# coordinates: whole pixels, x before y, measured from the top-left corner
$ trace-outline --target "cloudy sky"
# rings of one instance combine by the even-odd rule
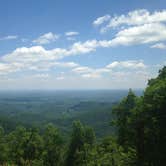
[[[15,0],[0,0],[0,59],[0,89],[116,89],[143,88],[147,85],[147,80],[156,76],[159,69],[166,65],[166,5],[165,0],[141,0],[137,1],[129,0],[103,0],[101,1],[93,0]]]

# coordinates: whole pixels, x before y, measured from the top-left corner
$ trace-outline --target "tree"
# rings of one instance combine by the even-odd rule
[[[42,155],[43,147],[43,140],[41,136],[40,137],[38,129],[34,128],[32,130],[31,128],[28,132],[27,130],[27,137],[24,148],[24,156],[25,160],[28,160],[30,162],[34,160],[38,160],[41,159]]]
[[[87,158],[86,151],[85,147],[89,146],[88,147],[93,145],[95,138],[95,137],[94,133],[92,129],[86,126],[83,126],[80,121],[77,121],[73,122],[73,128],[70,142],[69,147],[67,154],[66,165],[69,166],[75,166],[84,165],[82,164],[86,163],[86,156]]]
[[[132,132],[131,127],[129,123],[131,115],[132,115],[132,109],[135,107],[136,103],[136,99],[137,99],[135,95],[132,91],[131,88],[128,93],[127,97],[124,98],[118,105],[113,108],[113,112],[115,115],[115,122],[117,129],[118,142],[121,146],[127,150],[129,145],[131,144],[131,138],[130,136],[132,135],[131,130]]]
[[[144,128],[145,122],[143,104],[143,98],[141,97],[136,97],[130,88],[128,95],[120,102],[120,104],[116,106],[113,110],[113,111],[116,116],[116,127],[118,132],[117,133],[117,138],[118,144],[122,146],[123,147],[126,154],[128,154],[129,153],[131,149],[135,150],[137,158],[136,156],[136,159],[135,164],[139,166],[143,165],[144,161]]]
[[[0,165],[2,165],[6,160],[7,162],[8,156],[8,145],[6,141],[6,137],[4,131],[4,130],[0,125]]]
[[[44,137],[44,165],[47,166],[57,166],[62,164],[63,141],[61,136],[57,128],[55,128],[53,124],[48,124],[45,128],[44,134],[43,139]]]
[[[41,157],[42,148],[43,144],[42,139],[39,134],[37,130],[33,129],[30,129],[28,132],[26,128],[19,126],[21,127],[17,127],[15,131],[11,132],[8,137],[9,147],[10,151],[9,152],[10,158],[15,164],[22,165],[25,163],[30,163],[34,160],[42,158]]]
[[[146,122],[145,129],[146,133],[145,138],[145,147],[146,161],[151,164],[153,165],[157,165],[164,166],[166,163],[166,156],[165,158],[166,150],[166,67],[163,68],[163,69],[159,71],[159,76],[154,79],[149,80],[148,85],[148,86],[145,91],[143,100],[144,110],[144,115],[146,118]]]
[[[147,88],[146,88],[143,96],[138,98],[130,91],[127,97],[122,100],[119,105],[114,108],[114,112],[116,116],[116,125],[118,132],[117,131],[118,142],[125,150],[125,154],[129,148],[135,148],[137,157],[136,161],[136,165],[141,166],[148,165],[159,166],[157,165],[163,166],[166,164],[166,160],[165,156],[166,152],[166,97],[166,67],[165,67],[159,71],[159,75],[156,78],[149,80]]]

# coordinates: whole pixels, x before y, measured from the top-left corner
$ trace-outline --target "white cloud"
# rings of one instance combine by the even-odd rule
[[[110,28],[114,28],[122,25],[126,25],[133,26],[146,24],[151,23],[157,23],[166,22],[166,10],[158,11],[154,11],[156,12],[150,13],[148,10],[144,9],[140,9],[138,10],[130,11],[128,14],[124,15],[116,16],[109,19],[109,23],[104,27],[101,29],[101,33],[102,32],[109,30]]]
[[[77,55],[90,53],[96,51],[97,48],[104,48],[118,46],[120,45],[127,46],[139,44],[152,44],[151,48],[156,48],[165,49],[166,47],[164,43],[166,40],[166,32],[165,15],[166,11],[162,11],[158,12],[150,13],[146,10],[135,10],[137,11],[130,12],[126,15],[117,16],[112,18],[108,15],[104,17],[99,18],[94,21],[94,25],[99,25],[108,24],[104,28],[117,28],[115,35],[112,39],[106,40],[88,40],[84,42],[76,42],[69,47],[65,48],[61,48],[47,49],[41,46],[25,47],[17,48],[12,52],[1,57],[0,60],[0,75],[4,78],[8,74],[16,72],[24,73],[26,70],[25,74],[34,72],[34,79],[38,80],[46,78],[53,82],[57,80],[70,79],[70,81],[76,85],[75,82],[79,83],[79,81],[88,80],[91,78],[94,82],[95,79],[102,82],[106,82],[109,84],[121,85],[126,83],[129,87],[131,86],[130,82],[132,82],[134,86],[138,81],[141,86],[149,76],[147,67],[142,60],[115,61],[107,65],[100,68],[95,68],[88,66],[83,66],[74,62],[63,62],[63,58],[70,56],[77,56]],[[56,40],[59,36],[50,32],[41,36],[37,39],[32,42],[36,43],[41,44],[46,44]],[[66,38],[72,38],[76,35],[78,35],[78,32],[66,32]],[[3,39],[10,40],[16,37],[9,36]],[[46,74],[47,70],[50,75]],[[60,74],[63,70],[64,74]],[[122,29],[121,26],[125,26]],[[62,81],[56,81],[59,82],[64,82]]]
[[[69,68],[73,68],[79,66],[77,63],[71,62],[55,62],[55,66]]]
[[[116,28],[117,33],[116,33],[114,38],[104,42],[109,47],[117,46],[121,45],[125,46],[132,45],[141,44],[145,44],[164,41],[166,40],[166,10],[152,12],[151,14],[148,10],[144,9],[140,9],[138,10],[131,11],[125,15],[124,14],[119,16],[109,17],[111,16],[107,15],[100,17],[94,21],[94,24],[99,25],[103,25],[102,27],[101,28],[101,32],[105,32],[110,29],[112,29],[112,30]],[[105,23],[105,18],[107,22],[107,24],[102,24]],[[163,48],[163,45],[159,44],[161,45],[159,46]],[[100,46],[103,47],[103,45]]]
[[[110,20],[111,16],[110,18],[110,15],[107,15],[100,17],[96,19],[93,23],[93,25],[98,26],[104,23],[104,22],[108,22],[106,21]]]
[[[96,50],[96,48],[101,47],[109,47],[111,43],[109,42],[111,41],[103,41],[91,40],[87,40],[89,41],[81,42],[77,42],[67,49],[62,48],[58,48],[47,50],[43,47],[42,46],[24,47],[18,48],[16,49],[12,52],[8,54],[3,56],[2,59],[3,61],[12,62],[35,62],[51,60],[58,60],[63,58],[67,56],[71,56],[81,54],[85,54]]]
[[[48,44],[55,41],[59,38],[59,35],[55,34],[54,34],[51,32],[44,34],[38,37],[37,39],[33,40],[33,43],[40,44]]]
[[[96,50],[96,48],[101,47],[112,47],[122,45],[124,46],[141,44],[145,44],[157,42],[164,41],[166,40],[166,26],[165,24],[157,23],[149,23],[151,24],[147,24],[131,27],[129,27],[125,29],[120,30],[115,36],[113,39],[109,40],[88,40],[84,42],[77,42],[72,45],[70,49],[66,50],[66,55],[72,55],[83,54],[91,52]]]
[[[166,49],[166,44],[162,43],[157,43],[151,46],[151,48]]]
[[[14,62],[12,63],[6,63],[0,62],[0,75],[7,75],[7,74],[15,72],[20,71],[20,69],[24,66],[22,64]]]
[[[77,42],[73,44],[69,50],[68,49],[66,55],[72,55],[83,54],[95,51],[97,47],[112,47],[122,45],[124,46],[141,44],[145,44],[157,42],[164,41],[166,40],[166,25],[161,23],[148,23],[150,24],[145,24],[137,26],[131,27],[129,27],[125,29],[120,30],[115,36],[113,39],[107,40],[88,40],[84,42]]]
[[[12,52],[2,57],[2,60],[8,62],[32,62],[49,61],[61,59],[65,57],[66,56],[71,56],[75,55],[88,53],[94,51],[98,47],[106,45],[101,42],[96,40],[89,40],[83,43],[79,42],[74,43],[70,48],[66,49],[61,48],[57,48],[49,50],[47,50],[41,46],[25,47],[18,48],[16,49]]]
[[[151,43],[155,42],[164,41],[166,40],[166,26],[164,24],[158,23],[153,23],[151,24],[146,24],[138,26],[130,27],[120,31],[117,33],[115,38],[111,40],[111,46],[123,45],[127,45],[144,44]]]
[[[74,36],[79,35],[79,32],[73,31],[68,31],[70,32],[66,32],[65,35],[68,36]]]
[[[144,70],[146,67],[142,61],[117,61],[113,62],[102,68],[93,68],[86,66],[82,66],[73,62],[60,62],[64,57],[69,56],[74,56],[82,54],[86,54],[91,52],[96,51],[97,48],[102,47],[106,48],[107,47],[112,47],[122,45],[126,46],[127,45],[144,44],[158,42],[166,40],[166,28],[165,24],[153,22],[151,23],[142,24],[140,23],[137,25],[126,27],[123,29],[119,30],[113,39],[107,40],[88,40],[84,42],[76,42],[68,48],[57,48],[48,50],[41,46],[25,47],[18,48],[9,54],[5,55],[1,58],[0,71],[0,75],[5,74],[13,72],[29,70],[39,72],[43,71],[47,71],[53,68],[71,68],[71,72],[75,73],[83,78],[100,78],[104,74],[108,74],[112,73],[114,69],[119,70],[119,69],[136,70],[140,69]],[[41,44],[45,44],[56,40],[56,37],[50,32],[43,35],[38,38],[34,42]],[[108,16],[107,19],[102,18],[96,20],[95,24],[99,25],[108,20]],[[68,32],[67,36],[71,37],[77,34],[77,32]],[[154,45],[151,47],[158,47],[163,48],[163,44],[159,43],[158,45]],[[136,15],[140,15],[139,11]],[[122,24],[118,23],[117,26]],[[144,13],[144,11],[141,12]]]
[[[47,50],[41,46],[35,46],[28,48],[29,47],[24,47],[18,48],[12,52],[6,55],[2,56],[1,61],[6,64],[10,65],[15,63],[18,67],[16,68],[19,68],[23,70],[28,70],[45,71],[49,70],[54,67],[68,67],[72,68],[76,67],[78,68],[74,70],[79,70],[77,71],[84,73],[82,72],[86,69],[87,71],[87,68],[82,68],[77,64],[73,62],[59,62],[60,59],[62,59],[67,56],[72,56],[76,55],[89,53],[94,51],[99,47],[109,47],[122,44],[127,44],[122,41],[118,40],[123,33],[121,32],[115,39],[111,40],[89,40],[82,43],[83,42],[77,42],[67,49],[60,48],[50,49],[52,50]],[[108,69],[106,69],[99,70],[95,70],[95,73],[101,73],[105,70],[105,71]],[[94,73],[94,70],[88,68],[88,70],[92,70]],[[131,36],[132,34],[134,39],[134,36],[131,32]],[[126,38],[130,38],[127,35]]]
[[[18,36],[14,35],[11,35],[7,36],[0,38],[0,40],[13,40],[18,38]]]
[[[73,72],[81,74],[84,73],[92,72],[94,70],[88,67],[82,66],[78,66],[80,67],[77,67],[72,70]]]
[[[70,32],[66,32],[65,35],[67,40],[70,41],[75,41],[76,40],[76,36],[79,35],[79,32],[73,31],[68,31]]]
[[[115,61],[106,66],[106,68],[114,69],[115,68],[121,68],[136,69],[145,69],[146,67],[146,65],[141,61]]]
[[[98,42],[95,40],[89,40],[83,43],[79,42],[74,43],[69,51],[70,54],[74,54],[75,56],[75,54],[84,53],[88,53],[94,51],[95,51],[96,47],[98,46]]]
[[[77,67],[73,69],[72,68],[72,72],[73,72],[80,75],[81,77],[86,78],[92,78],[92,79],[96,78],[100,78],[104,72],[105,73],[110,72],[110,70],[105,68],[98,68],[96,69],[85,66],[79,66]]]
[[[113,72],[111,76],[112,76],[112,84],[113,84],[117,87],[121,87],[122,89],[125,88],[131,88],[129,87],[136,88],[145,87],[148,81],[151,77],[151,74],[147,71],[142,71],[136,70],[138,71],[121,71]]]
[[[42,60],[55,59],[56,58],[52,56],[54,55],[51,55],[49,51],[45,50],[42,46],[32,46],[34,47],[26,48],[28,47],[23,47],[15,49],[12,53],[5,55],[2,57],[3,60],[9,62],[33,62],[37,61],[38,62]]]
[[[89,73],[87,74],[83,74],[82,77],[85,78],[89,78],[87,79],[92,78],[96,78],[94,79],[99,78],[102,76],[100,74],[96,73]]]
[[[79,65],[73,62],[64,62],[56,61],[62,59],[62,57],[67,56],[68,54],[68,50],[66,50],[58,48],[51,50],[47,50],[45,49],[41,46],[35,46],[28,48],[26,47],[18,48],[9,54],[5,55],[1,57],[0,70],[1,75],[2,73],[6,74],[12,72],[20,71],[20,70],[24,71],[28,70],[41,71],[47,71],[51,69],[52,68],[73,68],[78,66]]]
[[[88,74],[89,75],[90,74],[94,75],[98,75],[98,76],[103,73],[107,73],[111,71],[111,70],[106,67],[102,68],[96,68],[96,69],[85,66],[80,66],[79,64],[79,66],[71,70],[74,72],[78,74],[83,74],[83,76],[86,76]]]
[[[39,88],[44,87],[48,88],[59,87],[66,87],[68,84],[72,84],[72,87],[78,87],[84,87],[87,82],[83,82],[88,80],[88,85],[90,88],[94,88],[97,86],[92,86],[96,82],[92,82],[97,79],[100,86],[98,87],[114,87],[114,85],[121,87],[119,82],[127,86],[134,80],[137,84],[138,82],[142,87],[146,77],[147,80],[146,70],[146,66],[142,60],[138,61],[116,61],[109,64],[100,68],[94,68],[87,66],[83,66],[73,62],[63,62],[55,60],[56,61],[48,60],[42,60],[38,61],[19,61],[18,62],[14,61],[7,61],[0,64],[0,75],[1,73],[5,74],[13,72],[21,71],[22,77],[9,81],[9,77],[4,78],[0,83],[1,87],[5,84],[5,80],[10,84],[8,85],[14,86],[14,85],[18,87],[20,81],[26,88],[30,86],[26,83],[30,81],[34,88]],[[49,70],[51,68],[64,68],[70,70],[64,70],[60,69],[56,70],[56,75],[53,75],[49,72],[44,72]],[[30,71],[32,70],[34,71],[32,75],[27,72],[24,75],[24,71]],[[61,85],[61,84],[57,85],[56,80],[65,84]],[[46,81],[47,81],[47,85],[43,82],[44,85],[42,87],[42,81]],[[63,81],[64,79],[68,81],[67,85]],[[140,74],[141,72],[146,74]],[[40,84],[38,87],[38,82]],[[131,86],[136,86],[135,84]],[[126,84],[127,81],[127,85]]]
[[[127,70],[123,73],[126,73],[126,71],[145,71],[145,70],[147,67],[143,62],[142,60],[138,61],[131,60],[129,61],[115,61],[107,65],[102,68],[93,68],[86,66],[80,66],[80,65],[75,68],[72,69],[72,73],[73,72],[80,75],[81,77],[86,78],[99,78],[103,76],[103,74],[111,74],[111,75],[117,72],[114,72],[118,70],[121,71],[122,69],[126,69]]]
[[[111,47],[120,45],[124,45],[144,44],[158,42],[166,40],[166,27],[164,24],[158,23],[153,23],[151,24],[146,24],[134,27],[130,27],[126,29],[120,30],[112,40],[88,40],[84,42],[77,42],[72,45],[68,48],[58,48],[47,50],[41,46],[25,47],[18,48],[12,52],[6,55],[2,56],[1,61],[6,64],[11,64],[15,63],[20,64],[19,68],[27,68],[33,70],[47,70],[57,65],[57,66],[68,65],[76,65],[74,64],[58,64],[57,61],[67,56],[74,56],[82,54],[90,53],[91,52],[96,51],[97,48],[102,47]],[[160,46],[161,48],[161,43]]]
[[[3,75],[7,73],[8,72],[10,72],[14,70],[10,65],[4,63],[0,63],[0,75]]]

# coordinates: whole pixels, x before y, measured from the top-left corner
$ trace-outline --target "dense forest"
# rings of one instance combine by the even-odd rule
[[[96,140],[95,132],[92,128],[87,126],[79,121],[74,121],[70,135],[68,138],[64,137],[54,124],[48,124],[43,127],[43,131],[36,128],[28,128],[23,126],[19,126],[12,131],[8,132],[7,133],[3,127],[0,128],[0,165],[7,165],[32,166],[166,166],[166,110],[165,112],[166,105],[166,66],[163,69],[159,71],[157,78],[149,80],[148,85],[142,96],[136,96],[132,90],[129,90],[128,95],[122,99],[120,103],[116,104],[113,108],[114,119],[110,121],[110,125],[114,127],[115,131],[115,134],[106,137],[101,140]]]
[[[120,100],[128,94],[128,90],[62,90],[56,90],[50,91],[46,90],[14,91],[4,91],[0,90],[0,126],[2,126],[7,133],[12,131],[19,125],[23,126],[26,128],[33,128],[35,127],[42,131],[44,126],[51,122],[53,124],[60,130],[62,135],[68,137],[72,129],[72,122],[75,120],[80,120],[82,123],[90,126],[94,129],[97,139],[104,137],[113,133],[114,131],[114,127],[110,125],[110,122],[114,116],[112,113],[112,107],[117,104]],[[142,93],[141,89],[133,92],[140,96]]]

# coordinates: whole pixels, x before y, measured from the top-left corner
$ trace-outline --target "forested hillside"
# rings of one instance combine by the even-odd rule
[[[62,133],[64,135],[69,136],[72,126],[72,122],[75,120],[79,120],[83,123],[90,126],[94,129],[97,139],[110,134],[114,131],[112,126],[110,126],[110,122],[113,117],[112,112],[112,107],[120,101],[123,97],[127,95],[128,90],[75,90],[66,91],[68,90],[60,91],[37,91],[0,91],[0,126],[2,126],[6,132],[10,132],[16,128],[16,126],[21,125],[27,128],[37,127],[39,130],[43,130],[43,126],[49,123],[54,124]],[[137,89],[136,94],[140,95],[142,91]]]
[[[165,166],[166,164],[166,66],[163,69],[159,71],[157,78],[149,80],[147,88],[145,90],[143,95],[139,97],[134,94],[132,90],[129,90],[128,95],[124,98],[113,108],[114,119],[110,121],[110,125],[113,126],[116,131],[115,135],[111,135],[99,141],[96,140],[95,134],[92,128],[85,125],[78,121],[73,122],[72,130],[68,138],[64,138],[61,133],[53,124],[49,124],[44,127],[42,131],[37,128],[26,128],[23,126],[19,126],[8,134],[1,126],[0,133],[0,164],[3,165],[7,164],[25,166]]]

